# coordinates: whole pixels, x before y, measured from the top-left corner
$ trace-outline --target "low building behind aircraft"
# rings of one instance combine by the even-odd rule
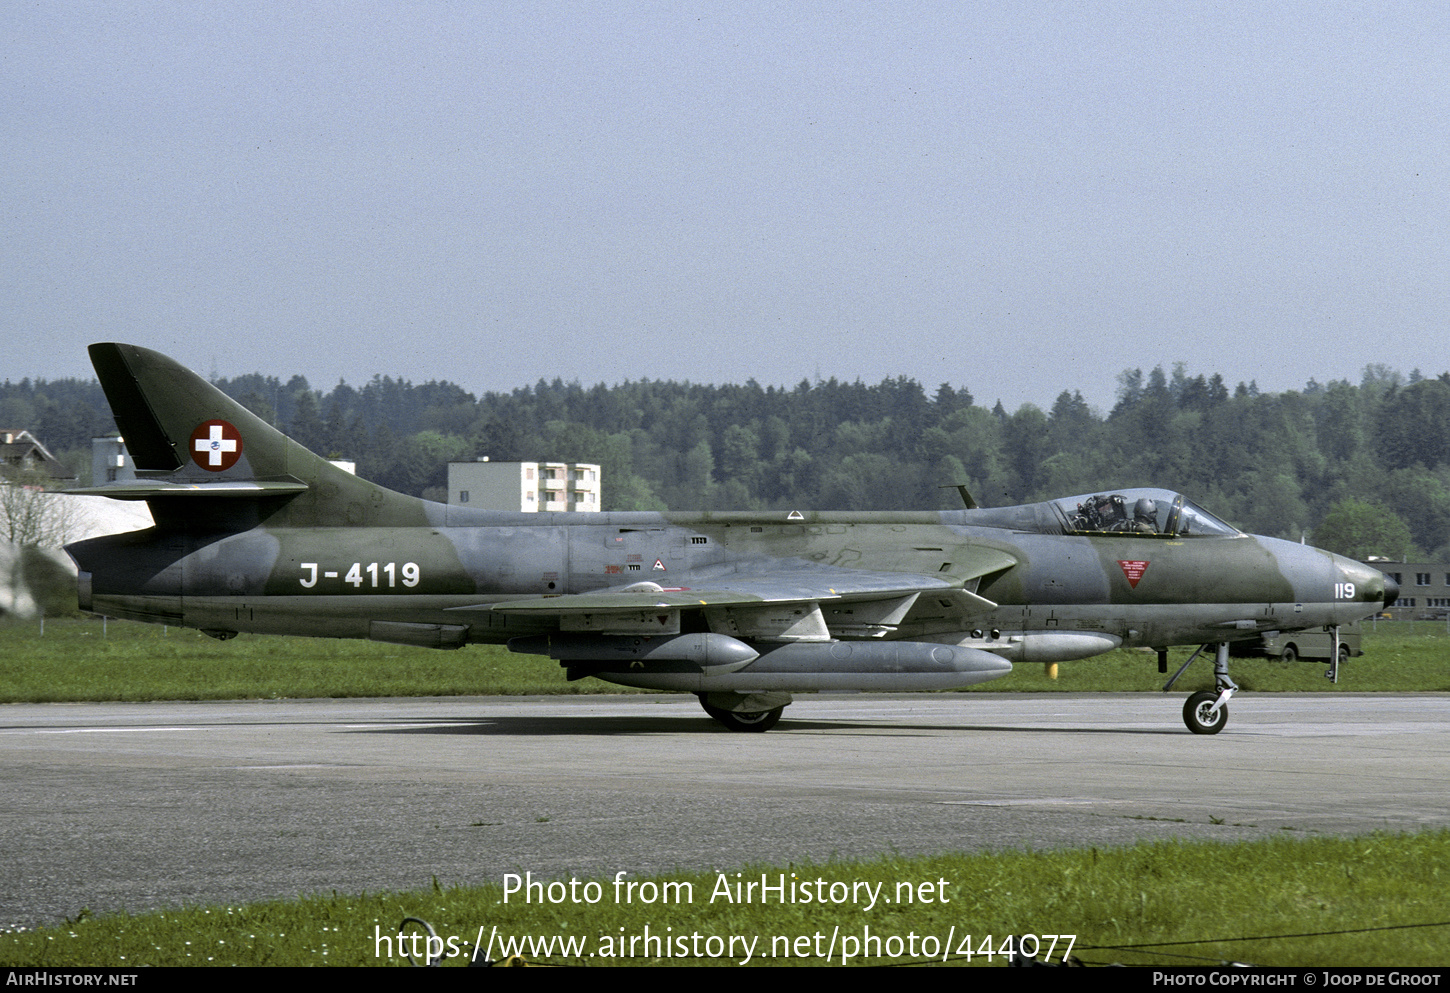
[[[1381,570],[1400,587],[1400,595],[1385,607],[1384,617],[1399,620],[1446,620],[1450,615],[1450,562],[1434,561],[1404,561],[1376,560],[1368,564]]]
[[[533,513],[542,512],[601,512],[601,473],[599,464],[575,462],[497,462],[484,458],[467,461],[453,461],[448,464],[448,504],[457,506],[488,510],[509,510]]]

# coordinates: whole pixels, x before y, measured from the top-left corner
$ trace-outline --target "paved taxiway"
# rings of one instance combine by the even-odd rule
[[[766,735],[734,734],[719,728],[686,696],[413,699],[198,703],[11,705],[0,707],[0,855],[6,868],[0,927],[54,922],[79,910],[139,910],[188,902],[235,902],[316,892],[358,892],[500,881],[504,872],[594,876],[948,850],[1121,844],[1148,837],[1240,838],[1417,830],[1450,826],[1450,696],[1240,695],[1223,734],[1191,736],[1180,723],[1182,695],[807,695]]]

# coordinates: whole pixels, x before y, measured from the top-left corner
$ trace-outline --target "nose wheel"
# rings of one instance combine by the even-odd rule
[[[1222,703],[1217,706],[1219,694],[1208,691],[1200,691],[1190,696],[1186,702],[1183,711],[1184,721],[1189,730],[1196,734],[1215,734],[1226,725],[1228,718],[1228,707]]]
[[[1228,718],[1227,700],[1240,689],[1230,678],[1228,672],[1229,644],[1224,642],[1218,644],[1214,662],[1215,691],[1199,691],[1191,695],[1186,702],[1183,711],[1184,722],[1188,729],[1195,734],[1209,735],[1218,733],[1226,726]],[[1194,659],[1208,646],[1204,645],[1195,651],[1163,688],[1168,691]]]

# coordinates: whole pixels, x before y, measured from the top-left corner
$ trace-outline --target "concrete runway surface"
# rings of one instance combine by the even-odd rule
[[[1226,730],[1213,737],[1190,735],[1179,720],[1184,695],[977,694],[798,697],[776,729],[763,735],[730,733],[707,719],[692,696],[461,698],[190,703],[7,705],[0,709],[0,854],[6,867],[0,926],[52,924],[79,911],[138,911],[187,903],[231,903],[310,893],[378,891],[501,881],[505,872],[588,877],[946,851],[1120,845],[1160,837],[1221,839],[1422,830],[1450,826],[1450,695],[1239,695]]]

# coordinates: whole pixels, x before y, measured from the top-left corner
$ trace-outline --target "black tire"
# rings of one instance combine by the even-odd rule
[[[1351,656],[1351,652],[1349,646],[1345,644],[1341,644],[1339,650],[1339,661],[1342,663],[1348,661]]]
[[[1297,649],[1294,644],[1289,644],[1284,649],[1280,656],[1281,660],[1287,663],[1291,663],[1297,660],[1298,656]]]
[[[1190,696],[1184,706],[1183,715],[1184,721],[1189,730],[1194,733],[1207,735],[1216,734],[1227,724],[1228,712],[1226,704],[1210,717],[1208,712],[1218,697],[1217,692],[1201,691]]]
[[[701,705],[708,715],[732,731],[755,733],[762,733],[774,727],[783,713],[783,707],[761,712],[736,712],[725,710],[707,703],[702,698]]]

